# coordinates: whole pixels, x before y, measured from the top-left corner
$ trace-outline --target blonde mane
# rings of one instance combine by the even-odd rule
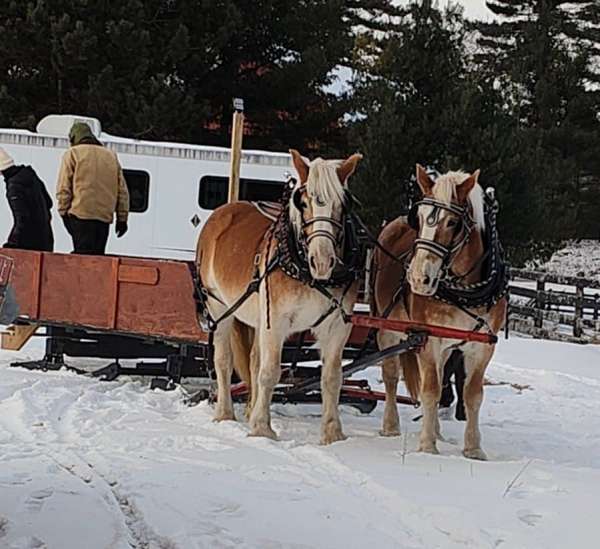
[[[305,184],[307,193],[310,198],[318,197],[336,209],[343,205],[344,197],[344,187],[340,182],[337,173],[337,169],[343,162],[339,160],[325,160],[321,158],[316,158],[310,164],[308,177]],[[291,202],[289,206],[290,210],[290,219],[292,224],[297,232],[301,231],[302,225],[302,216],[300,211]],[[300,182],[296,186],[297,189],[301,184]]]
[[[465,181],[471,175],[462,171],[450,171],[438,177],[435,181],[432,191],[434,198],[447,204],[451,204],[456,198],[456,187]],[[468,199],[472,209],[472,215],[476,226],[482,233],[485,229],[484,200],[483,190],[479,184],[476,184],[470,193]]]

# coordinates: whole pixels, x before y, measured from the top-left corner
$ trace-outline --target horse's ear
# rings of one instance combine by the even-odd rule
[[[342,184],[345,184],[349,176],[353,174],[359,161],[363,158],[363,155],[359,153],[355,153],[343,162],[337,169],[337,174],[339,179]]]
[[[309,166],[298,151],[294,149],[290,149],[289,151],[291,155],[294,166],[300,178],[300,183],[304,184],[308,178]]]
[[[419,186],[421,190],[424,195],[430,195],[433,187],[434,183],[425,170],[420,164],[416,164],[416,179]]]
[[[471,191],[477,183],[480,172],[479,168],[463,182],[459,185],[456,188],[457,199],[460,204],[466,202],[468,196]]]

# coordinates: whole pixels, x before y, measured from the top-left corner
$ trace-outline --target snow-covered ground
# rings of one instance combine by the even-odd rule
[[[536,269],[568,276],[580,276],[592,279],[598,279],[600,276],[600,241],[592,240],[580,240],[567,243],[563,248],[555,252],[550,259],[545,263],[540,265],[535,263],[531,266]]]
[[[246,423],[213,424],[210,406],[184,407],[181,392],[152,392],[139,381],[99,382],[67,372],[35,373],[8,367],[9,361],[41,355],[40,341],[18,355],[0,352],[0,548],[36,548],[61,549],[132,548],[378,548],[598,548],[600,532],[600,348],[515,338],[501,342],[488,375],[492,381],[516,384],[487,386],[482,415],[483,442],[491,461],[471,462],[460,455],[463,424],[446,418],[441,425],[448,442],[440,443],[441,457],[415,453],[419,423],[412,421],[418,411],[402,407],[404,437],[392,439],[378,436],[382,407],[367,417],[345,408],[343,420],[348,440],[328,447],[319,447],[319,407],[274,406],[274,424],[281,437],[281,442],[248,438]],[[365,372],[374,383],[378,383],[378,369]]]

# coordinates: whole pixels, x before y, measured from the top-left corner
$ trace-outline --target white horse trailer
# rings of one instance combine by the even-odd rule
[[[79,120],[88,123],[96,136],[105,146],[117,153],[130,191],[131,207],[128,233],[118,240],[112,230],[106,252],[113,254],[178,259],[193,259],[198,235],[203,224],[213,209],[227,201],[230,152],[228,148],[145,141],[116,137],[103,132],[97,119],[67,115],[49,115],[37,124],[36,133],[24,130],[0,129],[0,144],[14,159],[16,164],[31,165],[47,186],[49,193],[54,197],[56,184],[62,155],[68,147],[68,133],[73,123]],[[242,152],[240,190],[240,199],[257,200],[273,200],[280,196],[286,173],[292,169],[289,154],[249,150]],[[54,208],[53,213],[53,227],[55,239],[55,251],[68,252],[72,250],[71,240]],[[0,245],[5,242],[12,225],[12,216],[5,199],[0,198]]]

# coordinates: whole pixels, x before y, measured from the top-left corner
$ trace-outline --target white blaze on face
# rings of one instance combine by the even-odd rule
[[[307,232],[308,238],[311,238],[308,249],[309,268],[314,279],[321,280],[326,280],[330,278],[337,261],[337,252],[332,239],[336,239],[338,235],[338,230],[335,225],[324,219],[331,219],[339,222],[341,219],[341,208],[336,204],[334,200],[328,200],[315,193],[313,196],[308,196],[312,212],[312,218],[323,218],[323,220],[313,222]],[[326,234],[330,234],[332,238],[328,238]],[[313,233],[317,234],[311,239]]]
[[[435,294],[439,282],[443,261],[439,256],[425,249],[419,247],[416,250],[410,263],[408,274],[408,280],[412,291],[417,294],[427,296]],[[419,238],[430,241],[437,241],[437,234],[444,218],[444,211],[434,212],[435,207],[431,205],[421,205],[418,210],[419,228]],[[432,227],[428,224],[427,220],[432,219],[432,215],[436,215],[436,221]]]
[[[299,210],[291,201],[290,206],[291,210],[290,217],[298,238],[303,234],[308,240],[308,259],[311,276],[318,280],[330,279],[338,259],[337,243],[340,239],[345,191],[348,179],[355,169],[362,156],[357,152],[343,161],[318,158],[309,163],[304,160],[298,151],[290,149],[292,160],[299,176],[300,184],[305,190],[304,207]]]

